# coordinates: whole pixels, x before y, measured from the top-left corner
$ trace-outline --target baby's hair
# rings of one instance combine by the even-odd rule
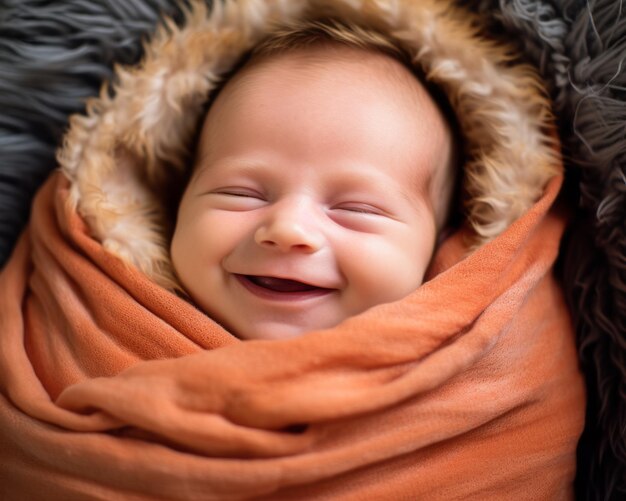
[[[274,30],[270,36],[255,46],[249,55],[251,59],[288,52],[294,50],[318,45],[322,43],[337,43],[345,46],[382,52],[399,60],[407,66],[411,67],[409,55],[401,49],[399,45],[393,43],[390,38],[376,31],[361,26],[332,19],[304,21],[287,25],[283,25]]]

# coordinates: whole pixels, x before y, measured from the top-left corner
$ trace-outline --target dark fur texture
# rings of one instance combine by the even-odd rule
[[[130,64],[138,61],[142,53],[141,41],[151,33],[161,13],[181,17],[172,0],[66,0],[53,2],[38,0],[0,0],[0,266],[6,261],[17,237],[27,220],[32,196],[51,170],[56,168],[55,151],[67,126],[69,114],[84,111],[84,99],[97,94],[103,81],[111,77],[113,64]]]
[[[483,0],[474,2],[476,9],[494,17],[494,29],[508,37],[512,34],[518,39],[525,54],[541,71],[552,95],[564,151],[567,173],[567,194],[574,211],[574,218],[563,245],[560,271],[576,327],[581,365],[585,373],[588,387],[587,426],[578,448],[577,492],[579,499],[603,500],[626,499],[626,4],[621,0],[560,1],[519,0]]]
[[[524,57],[540,69],[552,96],[564,149],[567,172],[567,195],[574,214],[572,225],[563,246],[560,271],[576,325],[581,363],[586,375],[589,395],[586,429],[579,446],[579,466],[576,485],[578,499],[600,500],[623,499],[626,494],[626,60],[626,4],[621,0],[470,0],[475,9],[492,20],[494,34],[519,41]],[[162,13],[181,17],[174,0],[65,0],[53,2],[38,0],[0,0],[0,266],[4,263],[27,219],[31,196],[56,163],[54,156],[71,113],[83,111],[85,97],[97,94],[102,81],[111,77],[112,63],[131,64],[141,57],[141,39],[150,33]]]

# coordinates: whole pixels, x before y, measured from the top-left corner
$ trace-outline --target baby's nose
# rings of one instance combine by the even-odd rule
[[[275,207],[268,217],[257,229],[255,233],[255,242],[263,247],[285,252],[297,251],[307,253],[317,252],[324,244],[325,239],[320,229],[314,208],[305,203],[290,203]]]

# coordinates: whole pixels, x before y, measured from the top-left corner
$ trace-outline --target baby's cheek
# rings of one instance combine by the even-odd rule
[[[247,212],[238,212],[224,211],[207,208],[194,211],[187,219],[185,226],[182,230],[184,237],[188,244],[196,248],[198,251],[204,248],[206,250],[213,249],[217,252],[222,251],[230,245],[236,244],[237,239],[242,238],[241,233],[246,224],[246,220]]]
[[[392,241],[382,241],[375,244],[355,246],[355,252],[352,259],[346,261],[345,273],[351,287],[355,304],[362,311],[378,304],[392,302],[404,297],[416,289],[421,285],[428,262],[428,258],[424,258],[423,251]]]
[[[428,263],[423,261],[419,254],[406,252],[396,249],[392,249],[389,253],[389,258],[383,268],[384,272],[383,287],[384,301],[394,301],[406,296],[420,286]]]
[[[184,286],[194,286],[196,281],[202,283],[206,280],[205,274],[214,266],[219,263],[221,247],[226,241],[226,236],[224,228],[219,219],[214,217],[208,211],[189,211],[184,218],[179,218],[173,237],[171,245],[171,257],[175,269]]]
[[[190,257],[189,255],[190,247],[186,242],[187,240],[184,227],[179,224],[177,224],[170,246],[170,255],[173,266],[180,279],[185,272],[184,264],[188,262]]]

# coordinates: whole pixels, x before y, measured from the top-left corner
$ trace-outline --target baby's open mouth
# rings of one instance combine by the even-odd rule
[[[276,292],[290,293],[291,292],[299,292],[312,291],[322,288],[294,280],[263,276],[244,275],[243,278],[260,287]]]
[[[256,295],[267,299],[280,300],[296,300],[312,298],[328,294],[336,290],[322,287],[321,287],[291,279],[287,279],[267,276],[246,275],[236,274],[235,276],[244,287]]]

